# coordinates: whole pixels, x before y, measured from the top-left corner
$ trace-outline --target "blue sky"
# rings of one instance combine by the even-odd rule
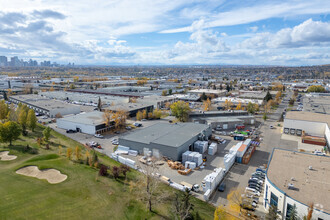
[[[318,0],[289,0],[283,1],[251,0],[247,1],[237,0],[177,0],[173,1],[157,0],[78,0],[0,0],[0,55],[12,56],[16,55],[23,59],[31,58],[39,60],[50,60],[62,63],[73,62],[84,65],[93,64],[121,64],[125,65],[132,64],[240,64],[263,65],[317,65],[330,63],[330,1]]]

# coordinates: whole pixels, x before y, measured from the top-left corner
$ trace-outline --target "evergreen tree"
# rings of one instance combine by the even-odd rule
[[[297,220],[299,219],[297,211],[297,208],[295,204],[293,205],[295,206],[291,207],[291,210],[290,208],[289,213],[287,217],[288,220]]]
[[[100,96],[98,100],[98,106],[97,104],[98,111],[101,111],[102,107],[102,104]]]
[[[265,97],[264,98],[265,101],[267,102],[272,99],[272,96],[268,90],[267,93]]]

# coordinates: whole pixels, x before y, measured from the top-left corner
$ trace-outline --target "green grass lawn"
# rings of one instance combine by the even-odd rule
[[[29,132],[27,137],[20,136],[20,139],[14,142],[12,147],[8,147],[8,143],[0,143],[0,151],[9,150],[11,154],[18,156],[16,160],[10,161],[0,161],[0,219],[109,219],[155,219],[170,218],[169,211],[171,207],[171,201],[166,201],[161,204],[155,206],[156,213],[151,213],[147,211],[145,203],[141,201],[129,191],[129,186],[124,183],[123,179],[116,180],[110,177],[102,177],[98,176],[98,170],[87,165],[73,162],[69,160],[65,157],[66,147],[72,147],[79,146],[83,148],[81,144],[58,133],[52,131],[50,150],[44,149],[44,145],[40,150],[36,142],[36,138],[42,136],[42,127],[38,127],[35,133]],[[37,165],[39,169],[52,168],[57,169],[68,176],[67,180],[58,184],[50,184],[45,180],[41,180],[36,178],[23,176],[15,173],[17,169],[30,165]],[[195,209],[203,219],[213,219],[214,207],[194,198],[192,200],[195,205]],[[116,161],[112,160],[105,156],[100,154],[98,159],[103,163],[110,166],[119,165]],[[38,148],[38,154],[24,153],[22,149],[28,144],[31,147]],[[128,179],[134,181],[141,174],[135,170],[128,173]],[[165,185],[161,185],[169,194],[175,190]],[[58,146],[63,146],[63,153],[59,156],[59,150]]]

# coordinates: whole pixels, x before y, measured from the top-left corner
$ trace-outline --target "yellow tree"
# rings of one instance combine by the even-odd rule
[[[226,216],[226,211],[224,206],[221,205],[217,207],[214,213],[214,220],[223,220],[227,219]]]
[[[104,122],[107,127],[111,125],[112,118],[113,112],[109,110],[105,110],[103,114],[103,118]]]
[[[236,108],[236,110],[241,110],[242,109],[242,105],[240,100]]]
[[[229,207],[230,212],[237,213],[241,213],[242,205],[243,205],[242,194],[244,194],[244,190],[241,188],[233,188],[229,193],[227,196],[227,199],[229,203],[228,207]]]
[[[75,148],[75,156],[77,161],[79,161],[81,157],[81,150],[77,145]]]
[[[136,115],[136,120],[140,120],[139,121],[143,119],[143,113],[140,111],[138,111]]]
[[[147,119],[148,115],[146,110],[145,108],[142,112],[142,117],[143,119]]]
[[[204,111],[209,111],[211,108],[211,101],[208,97],[207,100],[203,101]]]
[[[232,103],[230,100],[226,99],[224,104],[223,107],[227,110],[231,109]]]
[[[67,152],[66,154],[68,159],[71,160],[72,156],[72,150],[73,149],[69,148],[68,147]]]

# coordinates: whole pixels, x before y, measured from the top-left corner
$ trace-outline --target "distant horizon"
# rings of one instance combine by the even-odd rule
[[[93,66],[128,65],[248,65],[257,66],[261,65],[280,66],[310,66],[330,64],[330,2],[321,0],[308,1],[304,0],[289,0],[284,2],[280,0],[263,1],[259,0],[244,2],[237,0],[222,0],[218,1],[210,0],[192,1],[182,0],[172,1],[136,0],[126,0],[110,2],[106,1],[96,1],[92,4],[86,0],[75,1],[71,0],[46,1],[12,0],[0,5],[0,54],[4,54],[8,57],[17,56],[23,59],[30,59],[41,61],[47,60],[61,64],[75,63],[75,65]]]

